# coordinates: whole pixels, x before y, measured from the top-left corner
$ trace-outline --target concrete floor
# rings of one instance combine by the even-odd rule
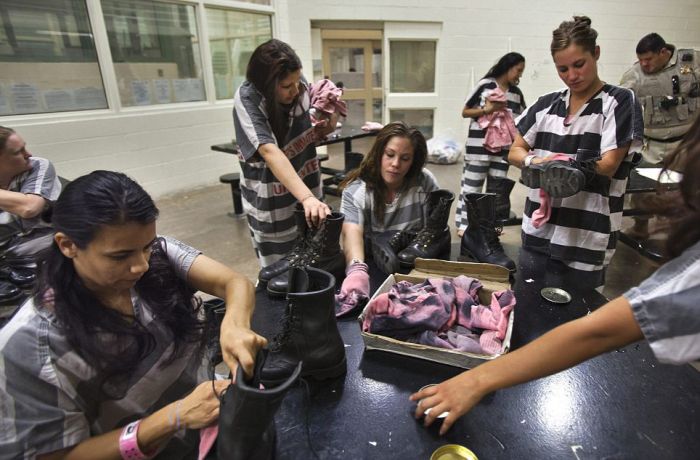
[[[226,214],[232,210],[232,200],[229,186],[222,184],[187,191],[160,199],[157,203],[161,213],[158,223],[158,232],[181,240],[201,250],[209,256],[216,259],[242,273],[254,281],[260,268],[253,250],[245,218],[234,218]],[[644,279],[656,269],[658,265],[643,257],[626,245],[620,243],[609,268],[604,293],[609,298],[614,298]],[[442,186],[455,192],[459,190],[462,167],[461,161],[454,165],[427,165]],[[516,259],[520,240],[520,227],[505,227],[501,240],[508,255]],[[525,187],[517,183],[511,196],[513,211],[521,216],[525,200]],[[330,159],[324,164],[330,167],[341,167],[343,159],[342,145],[332,145],[327,147]],[[367,153],[373,138],[354,140],[353,150]],[[338,197],[329,196],[326,201],[335,209],[339,208],[340,201]],[[519,170],[511,167],[510,177],[517,181]],[[450,225],[454,230],[454,216],[456,205],[452,206]],[[460,241],[453,230],[453,244]],[[626,218],[623,229],[632,223]],[[232,169],[236,158],[231,156]]]

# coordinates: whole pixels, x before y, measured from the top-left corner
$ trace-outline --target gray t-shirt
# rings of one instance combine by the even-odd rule
[[[164,366],[160,365],[170,354],[172,335],[159,320],[154,311],[132,291],[135,318],[154,336],[155,348],[136,368],[121,399],[111,399],[101,394],[94,369],[86,363],[67,341],[52,311],[37,304],[31,299],[24,303],[15,316],[0,331],[0,458],[30,458],[76,445],[89,438],[124,426],[130,422],[148,415],[189,393],[197,384],[207,379],[207,367],[201,353],[194,353],[196,344],[185,347],[175,360]],[[180,278],[186,280],[189,269],[200,252],[176,240],[167,238],[165,248],[169,262]],[[160,453],[159,458],[180,458],[197,446],[197,432],[183,430]]]
[[[8,190],[21,193],[38,195],[42,197],[48,202],[52,202],[57,199],[61,191],[61,185],[56,174],[54,167],[47,159],[36,157],[30,157],[31,169],[13,178],[9,185]],[[35,217],[30,219],[23,219],[16,215],[0,209],[0,242],[6,238],[2,235],[11,236],[20,233],[26,233],[34,227],[50,225],[41,220],[41,215]]]
[[[679,364],[700,360],[700,294],[700,241],[684,251],[681,255],[662,266],[650,277],[638,286],[627,291],[623,295],[631,304],[634,316],[657,359],[661,362]]]
[[[351,223],[363,226],[366,236],[371,232],[382,232],[390,230],[420,230],[424,223],[426,216],[425,210],[427,194],[439,188],[436,179],[429,170],[424,168],[416,184],[400,192],[392,203],[386,205],[383,222],[377,221],[374,214],[374,199],[373,192],[367,189],[366,183],[359,179],[349,183],[343,191],[340,210],[345,216],[345,223]]]

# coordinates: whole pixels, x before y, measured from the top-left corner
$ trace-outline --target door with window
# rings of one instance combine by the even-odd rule
[[[339,86],[343,87],[343,98],[348,104],[348,116],[344,123],[346,127],[359,129],[366,121],[382,122],[382,44],[380,31],[354,31],[324,30],[322,34],[323,40],[323,74]],[[356,38],[342,39],[340,37],[349,35],[357,37],[365,35],[365,39]]]
[[[384,73],[387,77],[384,82],[385,107],[384,112],[385,121],[402,121],[421,130],[427,139],[434,136],[435,112],[438,102],[437,74],[438,50],[438,38],[441,32],[441,23],[413,23],[387,22],[384,26],[384,46],[385,52]]]

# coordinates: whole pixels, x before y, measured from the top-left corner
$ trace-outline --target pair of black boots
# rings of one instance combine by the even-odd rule
[[[0,304],[6,304],[14,302],[21,298],[23,294],[23,290],[28,290],[32,288],[36,281],[35,264],[27,265],[11,265],[6,263],[0,262]]]
[[[344,215],[333,211],[317,228],[308,227],[303,208],[298,204],[294,214],[297,228],[297,237],[293,247],[289,254],[276,262],[260,270],[258,278],[260,285],[266,285],[268,294],[274,297],[280,297],[287,294],[289,285],[288,272],[291,267],[312,267],[321,269],[330,273],[339,278],[344,277],[345,259],[339,244]]]
[[[451,237],[448,224],[451,206],[454,200],[454,194],[447,190],[441,189],[429,193],[426,202],[427,216],[424,228],[417,232],[397,231],[389,231],[371,236],[372,255],[376,265],[385,273],[390,274],[395,273],[402,269],[410,269],[414,267],[416,258],[449,258]]]
[[[507,217],[509,210],[509,206],[507,214],[502,208],[500,214],[497,211],[498,195],[491,193],[467,193],[463,197],[468,219],[467,227],[461,239],[460,250],[460,255],[470,257],[478,262],[487,263],[503,266],[513,273],[516,269],[514,261],[507,256],[499,240],[500,231],[504,220],[504,213]]]
[[[258,354],[254,374],[251,380],[245,380],[242,370],[237,373],[235,385],[230,387],[223,396],[220,407],[219,428],[216,451],[219,459],[270,459],[274,457],[275,438],[274,416],[286,394],[299,378],[307,377],[322,380],[343,376],[346,372],[345,348],[336,323],[334,305],[335,278],[330,273],[310,267],[305,269],[293,267],[288,272],[287,306],[283,320],[282,331],[273,339],[269,352],[265,351]]]

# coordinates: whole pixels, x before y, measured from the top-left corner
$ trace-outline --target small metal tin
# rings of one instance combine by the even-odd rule
[[[463,446],[455,444],[448,444],[440,447],[433,452],[429,460],[478,460],[478,457],[469,449]]]
[[[449,413],[450,412],[446,411],[437,416],[438,419],[442,419],[447,417]],[[418,390],[421,391],[429,387],[431,387],[436,385],[438,384],[430,384],[422,387]],[[430,412],[432,408],[429,408],[424,411],[424,415],[428,415]],[[418,404],[421,404],[419,403],[423,400],[419,400]]]
[[[569,303],[572,299],[571,295],[566,291],[560,288],[550,287],[543,287],[540,292],[541,296],[546,300],[550,302],[560,304],[564,304]]]

